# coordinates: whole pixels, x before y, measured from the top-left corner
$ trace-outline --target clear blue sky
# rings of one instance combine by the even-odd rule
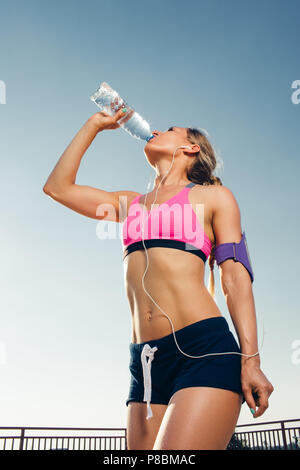
[[[121,239],[101,241],[97,235],[98,221],[87,218],[57,203],[43,193],[42,187],[61,154],[88,117],[99,109],[88,99],[102,81],[108,82],[156,129],[164,130],[171,125],[203,127],[207,130],[223,161],[223,169],[219,174],[224,184],[232,190],[239,204],[255,275],[253,286],[261,345],[263,320],[265,332],[261,367],[275,388],[266,411],[258,421],[299,418],[300,365],[292,362],[292,343],[300,338],[299,285],[299,183],[300,105],[291,103],[292,81],[300,79],[299,60],[300,3],[294,0],[158,1],[51,1],[1,2],[0,55],[0,79],[6,83],[6,104],[0,104],[1,200],[1,294],[0,298],[2,351],[0,399],[0,425],[126,427],[126,402],[129,385],[129,343],[131,339],[131,318],[124,287]],[[85,154],[76,182],[108,190],[132,190],[145,193],[152,170],[147,164],[143,151],[144,143],[119,130],[100,133]],[[218,271],[215,266],[216,300],[235,335],[234,328],[221,290]],[[238,424],[254,422],[248,406],[244,403]]]

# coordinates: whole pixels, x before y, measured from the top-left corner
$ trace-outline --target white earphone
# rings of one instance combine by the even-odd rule
[[[146,268],[142,277],[142,285],[145,292],[152,301],[157,307],[168,319],[171,325],[174,338],[177,347],[182,354],[191,358],[201,358],[209,356],[233,354],[248,357],[253,357],[259,354],[260,348],[257,353],[251,355],[237,352],[210,353],[198,356],[193,356],[188,354],[181,350],[177,342],[174,327],[172,322],[170,318],[155,301],[145,287],[144,282],[144,278],[149,266],[149,261],[147,249],[144,242],[144,213],[146,205],[147,195],[146,195],[144,205],[142,212],[142,224],[141,231],[142,235],[141,240],[142,241],[146,257]],[[155,204],[157,197],[157,193],[160,186],[162,182],[170,171],[173,165],[176,151],[180,148],[193,150],[188,146],[178,146],[175,150],[173,154],[172,162],[166,174],[162,179],[159,184],[156,190],[155,199],[151,206],[150,211],[147,211],[148,216],[151,211],[152,206]],[[264,329],[263,331],[263,335],[262,346],[264,341]],[[148,190],[150,187],[150,180],[148,184]]]

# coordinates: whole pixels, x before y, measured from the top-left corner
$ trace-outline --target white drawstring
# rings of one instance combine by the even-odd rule
[[[145,344],[142,351],[141,356],[141,360],[143,369],[144,387],[144,396],[143,401],[147,401],[147,415],[146,419],[153,417],[152,411],[150,406],[151,396],[151,363],[154,358],[154,352],[158,349],[155,345],[152,349],[148,344]],[[148,363],[146,357],[148,356],[149,358]]]

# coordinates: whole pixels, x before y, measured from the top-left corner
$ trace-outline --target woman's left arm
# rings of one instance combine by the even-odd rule
[[[242,263],[236,262],[232,259],[227,259],[219,264],[220,271],[221,285],[226,301],[239,341],[241,353],[247,355],[253,355],[258,352],[257,329],[255,306],[251,280],[248,272]],[[237,202],[232,192],[225,186],[216,186],[215,191],[213,218],[213,228],[216,245],[233,242],[240,243],[242,236],[240,211]],[[257,404],[258,408],[253,417],[260,417],[268,407],[268,399],[274,389],[272,385],[265,376],[260,367],[260,354],[252,357],[241,356],[241,384],[245,399],[249,407],[255,410]],[[254,398],[253,393],[258,397]]]

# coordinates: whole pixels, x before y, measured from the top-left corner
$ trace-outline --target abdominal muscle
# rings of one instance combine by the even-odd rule
[[[132,327],[131,343],[141,343],[161,338],[188,325],[207,318],[222,316],[213,298],[208,291],[204,283],[204,272],[205,266],[203,260],[194,254],[171,248],[159,247],[152,247],[147,249],[148,257],[148,267],[144,279],[144,285],[146,290],[168,317],[158,308],[143,289],[142,278],[147,266],[147,261],[145,249],[135,251],[127,255],[124,260],[125,280],[125,286],[131,311]],[[170,322],[168,316],[172,320],[173,330]]]

